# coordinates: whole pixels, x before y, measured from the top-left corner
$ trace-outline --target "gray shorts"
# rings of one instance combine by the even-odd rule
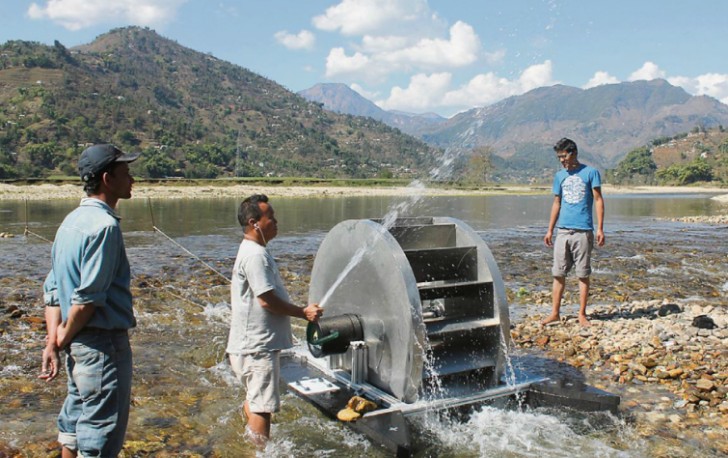
[[[554,245],[554,260],[551,274],[555,277],[565,277],[572,267],[575,266],[575,273],[578,278],[586,278],[590,276],[591,272],[591,253],[594,243],[594,236],[592,231],[565,229],[558,229]]]
[[[279,387],[280,367],[279,351],[272,351],[241,355],[231,354],[229,356],[233,372],[246,388],[246,398],[251,412],[258,413],[272,413],[280,411],[280,391]]]

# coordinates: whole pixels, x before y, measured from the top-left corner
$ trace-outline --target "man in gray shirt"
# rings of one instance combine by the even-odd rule
[[[243,405],[243,411],[248,421],[246,432],[256,445],[263,446],[270,435],[271,414],[280,410],[279,376],[280,370],[279,351],[292,347],[290,317],[296,317],[315,322],[324,312],[317,304],[299,307],[291,303],[274,259],[266,249],[267,243],[277,235],[277,223],[273,209],[265,195],[253,195],[242,202],[238,210],[238,220],[244,231],[244,238],[240,245],[233,270],[231,293],[232,317],[227,349],[233,371],[246,388],[246,399]]]

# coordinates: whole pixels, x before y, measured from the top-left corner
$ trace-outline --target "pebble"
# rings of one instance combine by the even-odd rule
[[[515,344],[535,342],[547,352],[584,372],[593,374],[601,379],[608,378],[627,392],[637,396],[643,393],[644,386],[659,386],[673,394],[664,406],[680,411],[668,419],[673,423],[684,423],[682,414],[693,413],[703,420],[713,414],[723,417],[728,411],[728,353],[723,335],[728,335],[725,325],[728,321],[728,307],[702,306],[697,304],[681,305],[679,300],[666,299],[660,300],[625,302],[618,305],[590,305],[590,314],[605,315],[620,313],[629,314],[630,320],[616,315],[611,319],[592,320],[593,325],[585,330],[568,317],[556,326],[542,328],[537,325],[542,316],[527,317],[513,328]],[[715,329],[698,329],[692,326],[693,318],[708,315],[720,326]],[[662,303],[676,305],[682,312],[662,315],[655,313]],[[649,417],[650,422],[667,420],[662,414]],[[623,403],[624,408],[631,408],[632,403]],[[646,403],[637,403],[644,410]]]

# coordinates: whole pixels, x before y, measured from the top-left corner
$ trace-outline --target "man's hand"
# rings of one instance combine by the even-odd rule
[[[56,378],[59,372],[60,361],[58,348],[54,342],[49,342],[44,349],[42,356],[42,364],[41,373],[38,378],[46,380],[46,382],[50,382]]]
[[[310,322],[316,322],[321,317],[323,313],[323,309],[317,304],[311,304],[306,307],[303,310],[306,320]]]
[[[603,230],[598,230],[596,234],[596,241],[598,246],[604,246],[605,242],[605,236]]]
[[[544,237],[544,242],[547,247],[551,247],[553,246],[552,231],[548,231]]]

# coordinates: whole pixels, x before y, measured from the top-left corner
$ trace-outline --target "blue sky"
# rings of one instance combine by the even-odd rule
[[[470,108],[489,105],[509,96],[521,94],[536,87],[563,84],[583,88],[617,82],[663,78],[695,95],[706,94],[728,103],[728,1],[722,0],[601,0],[203,0],[0,0],[0,42],[16,39],[52,44],[55,39],[69,47],[89,42],[112,28],[130,25],[147,26],[185,46],[246,67],[296,92],[320,82],[345,83],[385,109],[448,115]]]

